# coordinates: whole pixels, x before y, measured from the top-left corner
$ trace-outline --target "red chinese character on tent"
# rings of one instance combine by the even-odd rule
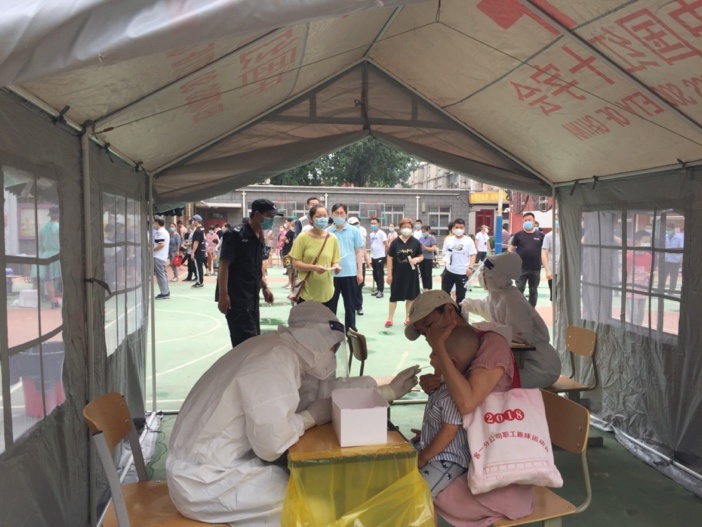
[[[617,24],[639,41],[649,50],[668,64],[672,64],[677,61],[700,55],[699,51],[683,39],[659,19],[648,8],[633,13],[617,21]]]
[[[590,55],[583,57],[566,45],[561,48],[577,61],[576,65],[570,68],[569,72],[574,74],[583,69],[588,70],[604,80],[607,84],[611,85],[614,84],[614,80],[613,80],[598,68],[595,65],[596,56]]]
[[[481,0],[477,5],[478,9],[491,19],[502,29],[508,29],[525,15],[536,21],[554,35],[561,33],[556,29],[547,22],[531,11],[518,0]],[[546,0],[534,0],[533,3],[542,9],[565,26],[572,29],[577,23],[571,18],[559,10]]]
[[[620,35],[610,29],[602,27],[602,34],[596,35],[589,39],[589,42],[605,49],[611,55],[615,56],[615,62],[618,62],[627,72],[632,73],[647,69],[648,66],[655,67],[660,66],[660,63],[650,57],[643,51],[637,49],[633,42],[624,36]]]
[[[290,29],[257,47],[242,54],[239,59],[243,71],[241,75],[242,87],[254,83],[261,83],[256,91],[263,91],[280,82],[280,76],[276,77],[276,73],[282,73],[285,68],[294,63],[297,56],[297,49],[296,44],[298,39],[292,34],[294,30]],[[271,78],[275,79],[275,82],[271,82]]]
[[[669,13],[669,16],[692,35],[696,37],[702,34],[702,0],[696,0],[692,1],[686,0],[675,0],[681,6]]]
[[[538,106],[544,114],[548,115],[564,108],[555,99],[566,95],[575,100],[586,100],[584,93],[574,88],[579,84],[576,80],[564,80],[561,76],[560,69],[555,65],[550,63],[542,67],[536,67],[536,71],[529,77],[532,82],[527,84],[515,82],[511,82],[520,101],[525,101],[531,106]]]

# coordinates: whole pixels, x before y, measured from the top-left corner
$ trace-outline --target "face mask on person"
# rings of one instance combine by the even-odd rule
[[[670,236],[671,235],[673,234],[673,231],[671,230],[666,230],[666,234]]]
[[[345,225],[346,221],[346,218],[340,217],[333,217],[333,221],[336,226],[341,226]]]
[[[464,235],[464,229],[460,228],[455,228],[453,231],[454,235],[458,237],[460,237]]]
[[[426,238],[428,237],[428,233],[426,232],[422,232],[421,236],[423,237],[421,238]]]
[[[406,237],[411,235],[412,233],[412,229],[411,229],[407,227],[401,229],[401,234]]]
[[[377,231],[378,227],[377,225],[373,224],[371,224],[370,229],[372,231]]]
[[[533,222],[529,221],[525,221],[523,225],[524,229],[528,231],[529,230],[531,230],[534,226]]]
[[[270,218],[264,217],[261,223],[261,224],[263,230],[268,230],[272,228],[274,224],[274,218]]]
[[[174,227],[170,227],[169,230],[170,233],[174,233],[175,232],[175,228]]]
[[[559,228],[559,222],[557,219],[554,223],[554,228],[557,229]]]
[[[415,225],[414,223],[414,229],[417,230],[421,229],[421,224],[416,223]]]
[[[316,229],[323,230],[328,226],[328,217],[317,217],[319,218],[314,218],[313,223]]]

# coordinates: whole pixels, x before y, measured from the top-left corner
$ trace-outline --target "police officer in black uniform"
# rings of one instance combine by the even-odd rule
[[[263,270],[265,243],[262,232],[273,227],[274,216],[282,216],[271,201],[259,198],[252,203],[249,219],[225,232],[221,246],[217,293],[218,308],[226,317],[230,333],[232,348],[249,338],[260,335],[259,293],[262,289],[265,301],[271,304],[274,300],[273,294],[267,285]]]

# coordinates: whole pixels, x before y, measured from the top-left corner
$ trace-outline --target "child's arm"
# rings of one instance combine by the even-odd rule
[[[418,467],[421,468],[429,462],[434,457],[447,448],[456,435],[461,425],[456,425],[443,422],[440,430],[434,438],[418,455]]]

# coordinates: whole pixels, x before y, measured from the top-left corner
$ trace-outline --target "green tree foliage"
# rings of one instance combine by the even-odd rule
[[[388,147],[374,138],[370,137],[331,154],[317,159],[309,164],[291,169],[270,179],[273,185],[319,186],[341,186],[345,184],[351,184],[356,187],[378,187],[391,188],[397,185],[407,186],[406,181],[410,172],[416,169],[419,164],[417,160],[405,154]]]

